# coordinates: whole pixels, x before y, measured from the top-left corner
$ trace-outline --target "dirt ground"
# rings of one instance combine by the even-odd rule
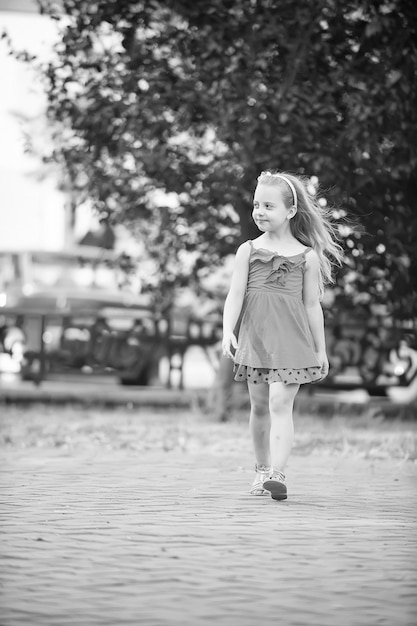
[[[100,408],[79,405],[5,404],[0,405],[2,520],[2,582],[0,586],[1,624],[5,626],[107,626],[180,626],[186,625],[250,626],[259,623],[265,626],[326,626],[379,625],[412,626],[416,625],[416,536],[417,422],[379,418],[370,413],[296,415],[296,439],[288,470],[289,499],[281,502],[248,494],[254,475],[247,411],[237,411],[232,420],[219,424],[201,409]]]

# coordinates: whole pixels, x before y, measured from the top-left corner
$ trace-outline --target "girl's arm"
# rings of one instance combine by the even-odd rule
[[[249,266],[250,247],[247,241],[238,248],[236,255],[233,272],[229,291],[225,301],[223,316],[223,334],[222,349],[224,355],[233,358],[232,348],[236,350],[237,346],[237,340],[234,334],[234,330],[240,314],[242,307],[247,285]]]
[[[306,267],[304,275],[303,292],[303,300],[306,311],[309,324],[315,345],[315,349],[318,354],[322,369],[322,378],[327,376],[329,368],[328,358],[326,352],[323,311],[320,303],[319,294],[319,274],[320,270],[318,257],[316,252],[313,250],[306,254]]]

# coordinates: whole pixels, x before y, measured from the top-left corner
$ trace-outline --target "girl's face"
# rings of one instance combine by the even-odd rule
[[[264,232],[273,232],[279,229],[285,224],[289,224],[288,216],[291,212],[291,208],[286,208],[282,195],[280,185],[258,184],[255,190],[253,204],[253,211],[252,216],[258,228]]]

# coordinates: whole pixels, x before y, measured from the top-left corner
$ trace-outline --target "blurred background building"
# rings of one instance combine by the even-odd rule
[[[64,246],[66,237],[65,197],[57,188],[57,180],[43,172],[37,159],[26,153],[25,136],[25,124],[40,124],[45,106],[45,95],[30,69],[9,54],[6,42],[2,40],[0,48],[0,80],[2,87],[2,95],[0,99],[0,181],[0,248],[16,248],[39,247],[47,249],[58,249]],[[0,32],[7,31],[14,41],[17,48],[27,48],[31,53],[46,57],[55,37],[55,26],[52,21],[38,14],[35,0],[0,0]]]
[[[58,250],[77,242],[87,245],[101,245],[106,248],[116,248],[136,254],[141,252],[139,244],[131,238],[123,227],[117,227],[117,237],[93,213],[87,206],[80,207],[73,215],[70,196],[60,189],[60,183],[57,173],[42,164],[37,154],[30,154],[28,150],[30,142],[34,149],[48,141],[48,134],[45,123],[46,96],[39,79],[33,69],[10,55],[6,41],[2,40],[0,44],[0,82],[1,86],[0,116],[0,249],[35,249]],[[16,50],[25,50],[45,61],[57,36],[56,24],[53,20],[39,14],[36,0],[0,0],[0,33],[7,32]]]

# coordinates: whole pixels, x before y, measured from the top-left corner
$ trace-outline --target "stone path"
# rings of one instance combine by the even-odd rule
[[[292,457],[289,469],[289,500],[277,503],[268,497],[252,497],[247,492],[252,479],[251,462],[246,452],[225,457],[208,452],[101,450],[70,451],[30,448],[5,450],[1,467],[2,574],[0,626],[122,626],[215,625],[220,626],[414,626],[417,622],[417,497],[415,464],[324,456]]]

